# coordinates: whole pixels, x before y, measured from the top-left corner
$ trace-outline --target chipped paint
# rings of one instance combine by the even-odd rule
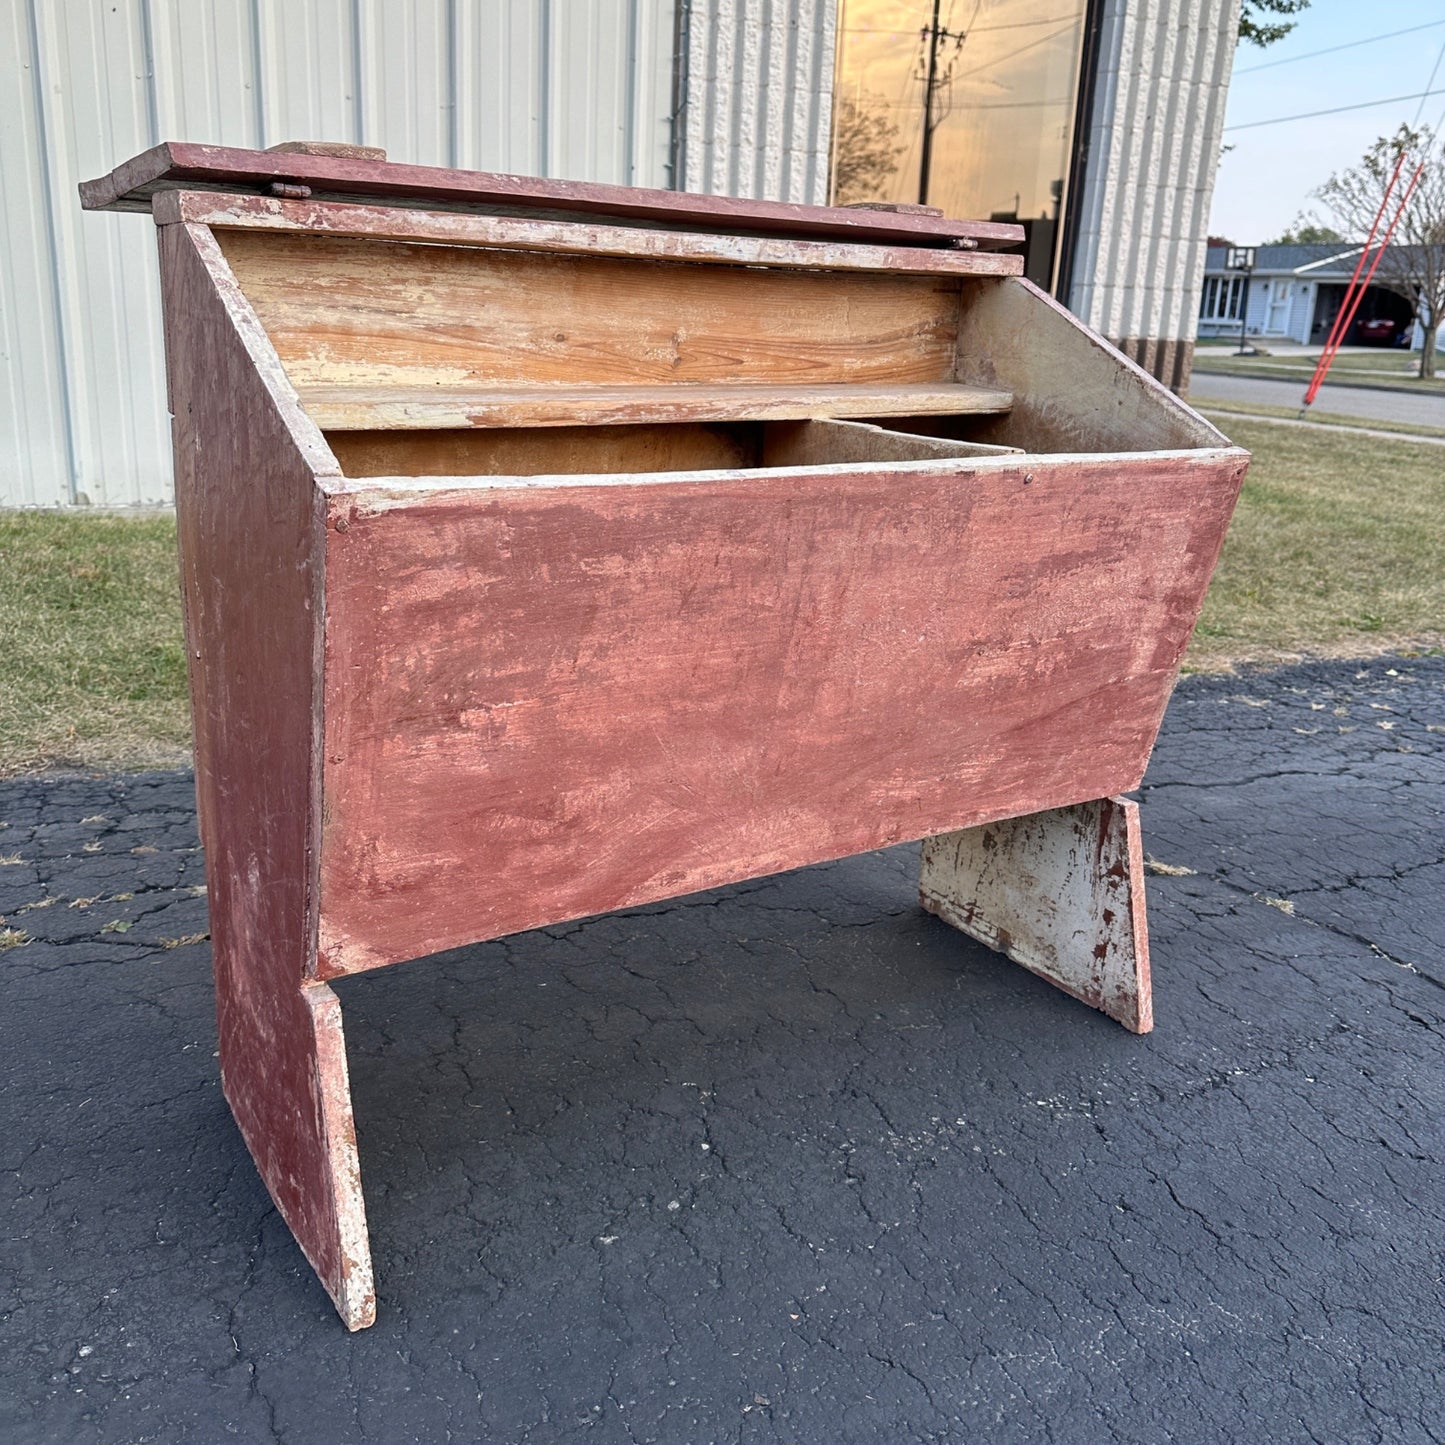
[[[1137,805],[1129,799],[1111,798],[1032,814],[924,840],[920,877],[920,900],[927,910],[1139,1034],[1153,1026],[1143,872]]]

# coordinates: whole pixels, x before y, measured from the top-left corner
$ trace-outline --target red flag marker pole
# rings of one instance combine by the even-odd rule
[[[1358,298],[1350,305],[1355,288],[1370,252],[1382,218],[1389,205],[1403,166],[1406,153],[1402,150],[1399,155],[1351,278],[1348,284],[1311,381],[1307,389],[1301,411],[1301,417],[1316,397],[1358,305]]]
[[[1423,173],[1424,167],[1423,161],[1416,169],[1381,240],[1373,262],[1350,301],[1347,309],[1342,305],[1341,312],[1343,320],[1336,345],[1322,354],[1320,364],[1306,394],[1305,407],[1312,403],[1358,309],[1365,291],[1368,287],[1409,201]]]

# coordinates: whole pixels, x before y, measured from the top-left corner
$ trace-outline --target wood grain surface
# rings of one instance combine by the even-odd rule
[[[813,385],[950,381],[954,372],[959,280],[949,278],[775,271],[408,244],[230,229],[215,234],[296,387],[486,388],[646,384]]]
[[[1025,277],[994,281],[964,281],[962,287],[956,375],[958,380],[1014,392],[1015,407],[993,419],[985,419],[970,433],[980,440],[1022,447],[1030,453],[1136,452],[1180,448],[1215,448],[1230,445],[1224,436],[1153,377],[1126,358]]]
[[[754,423],[713,425],[560,426],[541,428],[470,428],[455,430],[328,431],[327,440],[347,478],[441,476],[524,476],[567,473],[649,473],[753,466],[758,461],[762,427]]]
[[[638,424],[871,417],[906,412],[916,415],[976,416],[1004,413],[1013,405],[1013,392],[949,382],[932,384],[855,385],[701,385],[593,386],[533,385],[505,388],[302,386],[299,395],[309,415],[325,430],[451,430],[469,427],[519,428],[634,425]]]
[[[444,487],[428,495],[376,490],[333,498],[327,540],[324,822],[321,859],[320,969],[324,977],[892,843],[1128,790],[1138,784],[1231,511],[1246,458],[1224,451],[1094,460],[998,459],[900,471],[758,472],[680,482]]]
[[[222,228],[246,227],[329,235],[432,242],[452,245],[718,263],[727,265],[886,272],[902,275],[1022,275],[1024,260],[1022,254],[915,246],[864,244],[843,240],[808,240],[624,226],[581,219],[562,220],[528,216],[490,216],[461,212],[308,200],[304,201],[200,191],[169,191],[156,194],[152,211],[159,224],[180,221]]]
[[[330,432],[326,436],[347,478],[445,476],[540,476],[562,474],[640,474],[757,467],[793,467],[854,462],[914,461],[929,457],[1003,453],[1005,448],[889,431],[864,423],[836,419],[707,425],[646,425],[428,431]]]

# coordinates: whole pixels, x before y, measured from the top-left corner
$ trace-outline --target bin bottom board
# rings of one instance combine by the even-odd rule
[[[762,475],[334,496],[327,538],[319,972],[326,977],[984,822],[1125,791],[1138,785],[1229,519],[1244,465],[1237,452],[1081,461],[1043,458],[990,470]]]

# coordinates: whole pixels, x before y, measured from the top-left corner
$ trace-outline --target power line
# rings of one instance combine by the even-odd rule
[[[1439,20],[1388,33],[1369,36],[1358,40],[1295,56],[1288,57],[1234,70],[1236,76],[1308,59],[1394,38],[1445,24],[1445,20]]]
[[[1003,55],[992,58],[984,64],[964,72],[957,78],[963,79],[980,74],[1041,46],[1047,44],[1063,35],[1067,29],[1071,28],[1072,21],[1058,30],[1028,43]]]
[[[975,104],[965,103],[961,109],[967,113],[987,110],[1033,108],[1052,106],[1066,106],[1072,98],[1066,94],[1056,97],[1032,100],[1008,102],[987,102]]]
[[[1071,13],[1027,20],[979,26],[971,25],[965,28],[968,35],[989,33],[1048,25],[1064,22],[1078,23],[1084,17],[1081,9]],[[918,26],[895,28],[846,24],[838,26],[839,33],[852,35],[873,34],[907,38],[917,33]]]
[[[1426,85],[1427,92],[1434,82],[1442,61],[1445,60],[1445,43],[1443,41]],[[1425,100],[1423,95],[1412,123],[1412,127],[1417,127],[1425,107]]]
[[[1431,95],[1445,94],[1445,87],[1398,97],[1394,97],[1287,116],[1225,126],[1223,130],[1228,131],[1258,127],[1332,115],[1345,112],[1422,99]]]

